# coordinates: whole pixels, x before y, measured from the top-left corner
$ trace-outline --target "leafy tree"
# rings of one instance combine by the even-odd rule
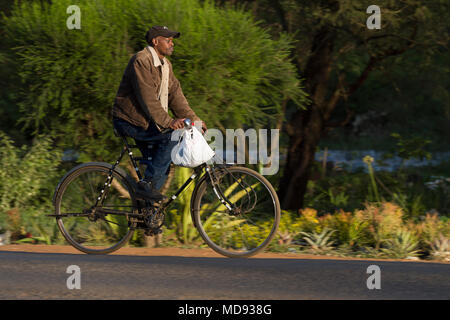
[[[298,109],[291,112],[286,111],[285,131],[289,138],[287,161],[280,184],[282,206],[287,209],[297,209],[303,207],[303,198],[309,178],[316,148],[324,135],[332,129],[349,123],[359,106],[351,108],[349,102],[353,95],[364,86],[367,80],[375,70],[392,65],[400,57],[409,52],[418,52],[423,59],[437,53],[448,52],[448,19],[443,18],[449,11],[449,2],[436,0],[426,2],[414,0],[397,1],[381,0],[376,3],[381,9],[381,29],[368,30],[365,23],[369,16],[365,11],[373,1],[336,0],[330,1],[326,0],[312,1],[302,0],[244,1],[253,13],[264,20],[266,25],[271,26],[274,33],[283,32],[293,35],[297,41],[292,56],[301,75],[305,80],[305,88],[311,99],[311,103],[306,110]],[[219,1],[223,3],[236,3],[236,1]]]

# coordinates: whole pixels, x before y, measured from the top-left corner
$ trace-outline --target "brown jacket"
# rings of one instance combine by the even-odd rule
[[[121,81],[114,103],[112,110],[113,116],[127,121],[134,125],[147,129],[151,121],[154,121],[159,127],[168,128],[172,119],[162,106],[158,96],[161,84],[162,73],[161,66],[154,66],[160,64],[158,61],[154,61],[149,48],[144,48],[132,57],[127,66]],[[172,111],[176,118],[189,118],[194,121],[201,121],[190,107],[183,93],[179,82],[173,74],[172,66],[168,59],[164,59],[169,65],[168,106]]]

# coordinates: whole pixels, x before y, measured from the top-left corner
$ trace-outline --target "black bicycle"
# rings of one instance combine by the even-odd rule
[[[127,152],[139,179],[143,179],[137,162],[145,159],[133,156],[132,149],[138,147],[128,143],[127,137],[114,132],[124,140],[124,146],[115,164],[100,162],[83,163],[70,170],[61,180],[56,188],[53,199],[55,213],[47,216],[56,218],[57,225],[67,241],[78,250],[90,254],[106,254],[117,250],[129,241],[136,229],[144,229],[147,236],[160,233],[165,219],[165,212],[168,207],[191,183],[196,182],[191,198],[191,212],[192,220],[203,240],[216,252],[229,257],[249,257],[263,250],[270,242],[276,233],[280,219],[280,204],[275,190],[267,179],[255,171],[245,167],[206,163],[193,169],[193,175],[166,201],[161,203],[140,199],[134,194],[138,183],[118,165]],[[170,130],[159,137],[148,139],[150,145],[156,143],[166,135],[171,135]]]

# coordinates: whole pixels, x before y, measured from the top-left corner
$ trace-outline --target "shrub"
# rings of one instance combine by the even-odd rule
[[[415,257],[419,255],[418,244],[419,244],[418,240],[413,233],[405,229],[400,229],[402,230],[398,230],[392,238],[384,240],[385,248],[380,249],[388,258],[402,259],[410,257]]]
[[[52,221],[43,214],[51,212],[53,191],[59,177],[58,167],[61,157],[61,152],[52,148],[52,142],[48,137],[40,136],[35,139],[32,146],[15,147],[12,140],[0,131],[0,216],[6,228],[12,230],[12,239],[19,239],[27,236],[31,236],[30,232],[42,235],[46,232],[40,227],[49,227]]]
[[[342,210],[334,214],[327,214],[323,219],[323,225],[331,229],[336,230],[335,239],[338,245],[348,246],[351,248],[355,248],[359,245],[363,245],[365,242],[364,235],[367,231],[367,228],[369,224],[368,221],[364,220],[360,215],[349,212],[345,212]]]
[[[450,261],[450,241],[448,237],[444,237],[441,233],[438,239],[437,237],[433,242],[430,243],[431,249],[430,255],[432,259],[442,260],[446,261]]]
[[[306,249],[316,254],[324,254],[330,252],[333,248],[334,241],[330,239],[335,230],[329,230],[328,228],[324,228],[321,233],[313,232],[312,233],[306,232],[301,232],[301,234],[305,236],[303,238],[307,243]]]
[[[419,223],[419,229],[421,233],[421,238],[426,242],[433,242],[437,239],[442,235],[448,237],[450,236],[450,231],[449,224],[447,219],[441,219],[437,213],[427,213],[422,222]]]
[[[322,228],[318,217],[317,216],[317,210],[316,210],[312,208],[306,208],[301,210],[300,211],[299,226],[301,230],[308,233],[315,232],[320,232]]]
[[[380,249],[380,247],[383,241],[391,238],[403,225],[403,210],[398,206],[389,202],[383,202],[380,204],[367,203],[364,210],[358,210],[356,214],[360,220],[367,221],[367,235],[372,245],[374,245],[376,250]]]
[[[302,229],[302,223],[299,218],[297,214],[292,211],[282,210],[280,221],[280,224],[278,229],[276,241],[281,245],[289,245],[295,240]]]

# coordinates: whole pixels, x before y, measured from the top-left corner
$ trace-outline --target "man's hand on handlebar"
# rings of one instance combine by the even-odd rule
[[[184,128],[184,122],[183,124],[184,119],[173,119],[169,126],[171,129],[175,130]]]
[[[185,123],[184,122],[185,118],[183,119],[173,119],[169,126],[171,129],[175,130],[179,129],[183,129],[185,127]],[[207,127],[205,122],[202,121],[202,128],[201,128],[203,132],[201,133],[203,134],[207,131]]]

